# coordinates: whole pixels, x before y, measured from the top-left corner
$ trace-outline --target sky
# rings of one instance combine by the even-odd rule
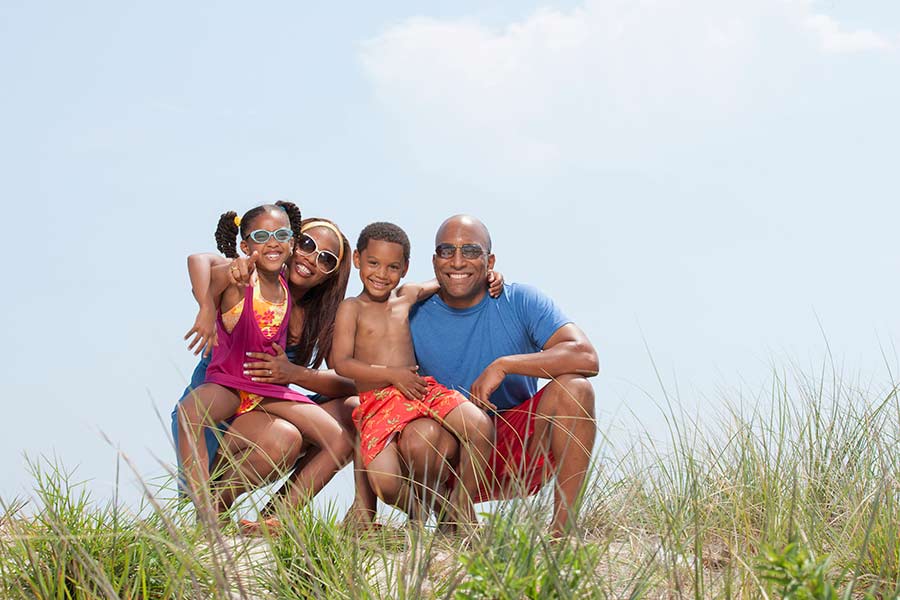
[[[402,225],[413,241],[409,280],[428,280],[435,229],[446,216],[467,212],[484,220],[492,234],[498,269],[509,282],[528,282],[549,293],[599,350],[602,372],[594,381],[600,427],[611,443],[632,434],[664,437],[663,389],[691,411],[712,417],[730,403],[764,399],[775,372],[797,368],[815,374],[826,360],[877,395],[897,369],[898,228],[900,116],[900,4],[885,0],[636,0],[328,3],[78,3],[6,1],[0,8],[0,191],[9,259],[0,310],[7,427],[0,439],[0,500],[27,497],[34,483],[25,459],[53,461],[102,501],[116,493],[116,460],[127,456],[118,494],[133,501],[140,495],[136,478],[155,479],[173,462],[168,415],[196,361],[181,339],[197,312],[186,273],[186,255],[214,249],[213,231],[219,214],[281,199],[294,200],[305,214],[336,220],[353,242],[364,224],[383,219]],[[349,502],[351,480],[345,471],[322,497],[339,504]],[[354,271],[349,292],[361,289]]]

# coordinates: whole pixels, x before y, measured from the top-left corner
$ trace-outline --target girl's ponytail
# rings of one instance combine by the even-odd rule
[[[228,211],[220,216],[215,234],[217,247],[227,258],[236,258],[238,257],[236,240],[239,232],[239,228],[237,222],[238,217],[236,212],[232,211]]]
[[[301,232],[302,217],[300,208],[295,203],[288,201],[280,200],[275,203],[275,205],[283,209],[287,213],[292,231],[293,231],[295,239],[299,237]]]

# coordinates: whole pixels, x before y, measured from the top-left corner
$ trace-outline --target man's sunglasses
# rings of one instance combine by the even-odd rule
[[[264,229],[260,229],[252,231],[247,235],[245,239],[249,239],[256,243],[261,244],[268,242],[270,238],[274,237],[276,241],[281,243],[289,241],[293,236],[292,230],[288,228],[280,228],[274,231],[269,231]]]
[[[328,274],[334,271],[339,266],[339,257],[329,250],[319,250],[315,239],[304,233],[299,236],[297,247],[295,248],[300,254],[308,256],[316,253],[315,262],[317,267],[323,274]]]
[[[449,259],[455,256],[457,248],[461,249],[462,256],[466,259],[476,259],[482,257],[485,253],[484,249],[478,244],[469,244],[455,245],[447,243],[441,243],[436,246],[435,253],[440,259]]]

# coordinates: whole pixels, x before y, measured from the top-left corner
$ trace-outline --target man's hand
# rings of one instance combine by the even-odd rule
[[[394,367],[388,369],[388,378],[392,385],[398,389],[407,399],[421,400],[427,390],[426,381],[418,375],[418,365],[407,367]]]
[[[204,357],[208,356],[213,347],[217,345],[216,315],[216,311],[214,307],[206,306],[201,306],[193,326],[184,336],[185,340],[193,336],[189,343],[188,348],[189,351],[193,350],[194,355],[199,355],[202,351]]]
[[[292,382],[291,373],[297,366],[289,361],[284,351],[277,343],[273,343],[273,349],[277,352],[274,356],[264,353],[248,352],[247,357],[256,361],[243,363],[244,374],[250,377],[252,381],[285,385]]]
[[[483,409],[496,411],[497,407],[490,402],[490,396],[499,387],[507,373],[494,361],[485,369],[473,383],[469,393],[470,395],[470,400]]]

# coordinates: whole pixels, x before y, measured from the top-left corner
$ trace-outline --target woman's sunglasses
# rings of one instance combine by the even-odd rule
[[[260,229],[252,231],[247,235],[245,239],[250,239],[256,243],[263,244],[269,241],[270,238],[274,237],[277,242],[283,243],[289,241],[293,236],[292,230],[288,228],[280,228],[274,231],[271,231]]]
[[[469,244],[455,245],[447,243],[442,243],[437,245],[434,253],[441,259],[449,259],[455,256],[457,247],[461,250],[463,258],[468,259],[477,259],[484,255],[485,251],[479,244]]]
[[[317,267],[323,274],[328,274],[334,271],[339,266],[339,257],[329,250],[319,250],[315,239],[304,233],[299,236],[297,245],[295,250],[305,256],[316,254],[315,261]]]

